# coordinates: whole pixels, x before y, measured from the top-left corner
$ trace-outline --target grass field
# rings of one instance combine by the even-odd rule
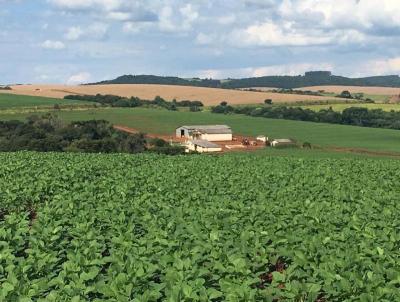
[[[231,126],[235,133],[254,136],[263,134],[273,138],[293,138],[303,142],[306,141],[312,144],[326,147],[330,146],[352,148],[359,148],[380,151],[400,152],[400,131],[394,130],[327,124],[250,117],[242,115],[230,115],[214,114],[207,112],[196,113],[186,112],[175,112],[158,109],[150,109],[138,108],[132,109],[112,108],[94,109],[82,111],[63,111],[58,113],[61,118],[66,121],[73,121],[93,119],[104,119],[116,124],[128,126],[145,132],[166,135],[173,134],[176,127],[186,124],[227,124]],[[0,115],[0,120],[23,119],[29,114]]]
[[[201,101],[207,106],[216,105],[223,101],[227,101],[231,104],[252,104],[263,103],[265,99],[272,99],[274,103],[304,101],[313,101],[330,100],[330,97],[307,96],[299,95],[264,92],[252,92],[236,90],[221,89],[197,87],[158,85],[103,85],[81,86],[47,85],[20,85],[16,86],[12,86],[13,90],[9,93],[18,94],[62,98],[66,95],[71,94],[86,94],[93,95],[98,93],[103,94],[110,94],[128,97],[135,96],[144,99],[153,99],[158,95],[170,101],[174,99],[181,100],[197,100]]]
[[[392,95],[374,94],[368,94],[364,93],[363,98],[366,99],[370,99],[377,103],[386,103],[390,102],[391,96]],[[339,94],[338,93],[330,92],[324,92],[323,95],[329,97],[335,97]],[[356,98],[354,101],[357,102]],[[342,92],[338,92],[340,93]],[[353,93],[354,95],[354,92]]]
[[[400,88],[382,87],[371,87],[349,86],[337,86],[331,85],[333,86],[313,86],[300,88],[298,89],[303,90],[318,91],[323,90],[327,92],[335,93],[336,94],[340,94],[342,91],[347,90],[351,92],[352,93],[364,93],[368,95],[399,95],[400,93]]]
[[[72,105],[87,104],[87,102],[80,101],[68,100],[53,98],[28,96],[22,95],[18,95],[6,93],[0,93],[0,110],[5,109],[15,108],[28,107],[39,107],[54,106],[55,104],[64,105]]]
[[[361,107],[371,109],[381,109],[385,111],[392,111],[390,110],[400,111],[400,104],[382,104],[378,103],[372,104],[360,103],[362,104],[333,104],[315,105],[311,105],[301,106],[299,107],[310,109],[316,111],[318,111],[322,109],[327,109],[331,107],[334,111],[342,112],[344,109],[352,107]]]

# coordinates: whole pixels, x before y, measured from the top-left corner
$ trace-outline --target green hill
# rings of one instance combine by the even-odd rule
[[[378,76],[359,78],[351,78],[333,75],[328,71],[314,71],[305,73],[305,75],[293,76],[270,76],[223,80],[203,79],[196,78],[192,79],[185,79],[177,77],[169,77],[149,75],[124,75],[112,80],[104,81],[90,84],[88,85],[107,84],[147,84],[176,85],[202,87],[223,88],[232,89],[254,87],[271,87],[291,89],[309,86],[330,85],[357,86],[362,86],[369,87],[373,86],[388,87],[400,87],[400,78],[398,75]]]
[[[146,75],[123,75],[113,80],[103,81],[95,83],[89,84],[90,85],[115,84],[148,84],[171,85],[189,86],[206,87],[212,87],[217,88],[221,87],[221,80],[203,79],[196,78],[190,79],[185,79],[177,77]]]

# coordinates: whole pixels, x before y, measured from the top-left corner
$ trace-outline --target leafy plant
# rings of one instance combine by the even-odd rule
[[[0,154],[0,301],[273,301],[396,301],[400,299],[399,206],[400,187],[398,183],[400,176],[399,162],[394,160],[348,160],[273,158],[252,155],[173,157],[152,154],[128,155],[113,155],[21,152]]]

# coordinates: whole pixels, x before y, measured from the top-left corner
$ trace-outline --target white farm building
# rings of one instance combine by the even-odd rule
[[[233,137],[232,130],[229,126],[225,125],[194,125],[190,126],[182,126],[176,129],[176,137],[189,139],[194,140],[219,141],[232,141]]]
[[[295,143],[293,140],[289,139],[275,139],[271,142],[271,146],[274,147],[288,146],[292,146],[296,144]]]
[[[186,142],[186,148],[187,152],[194,151],[201,153],[221,152],[222,148],[218,145],[214,143],[210,142],[206,140],[190,140]]]

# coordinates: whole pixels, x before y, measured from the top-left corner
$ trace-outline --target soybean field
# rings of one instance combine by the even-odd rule
[[[400,210],[400,163],[394,160],[350,159],[301,159],[252,155],[218,156],[187,156],[68,154],[20,152],[0,154],[0,301],[136,301],[308,301],[313,302],[338,301],[400,301],[400,219],[398,214]]]

